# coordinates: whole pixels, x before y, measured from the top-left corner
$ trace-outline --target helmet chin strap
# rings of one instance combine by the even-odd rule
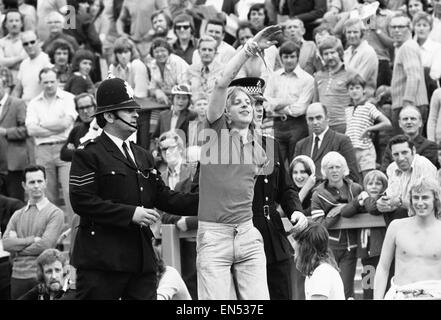
[[[115,113],[115,117],[127,125],[135,129],[137,129],[137,125],[133,125],[126,121],[122,119],[119,115]]]

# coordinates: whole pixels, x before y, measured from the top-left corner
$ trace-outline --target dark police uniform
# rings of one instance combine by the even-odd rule
[[[183,194],[172,191],[164,185],[159,173],[154,167],[153,157],[146,150],[132,143],[130,145],[136,164],[128,160],[104,131],[98,138],[88,141],[76,150],[73,157],[70,175],[70,198],[74,212],[80,216],[80,223],[74,244],[72,255],[72,265],[77,268],[77,299],[156,299],[156,262],[152,244],[153,235],[149,227],[142,227],[132,221],[136,207],[155,208],[176,214],[197,215],[198,194]]]
[[[267,157],[274,163],[272,172],[268,172],[267,175],[261,175],[257,178],[254,189],[253,208],[253,222],[256,228],[261,232],[264,242],[264,246],[267,262],[267,278],[270,296],[270,300],[290,300],[292,296],[291,275],[291,263],[293,256],[293,250],[287,238],[285,230],[280,215],[276,208],[279,203],[289,219],[294,211],[303,211],[300,200],[286,171],[284,165],[280,161],[282,158],[278,143],[270,137],[263,136],[262,140],[265,150],[274,154]]]

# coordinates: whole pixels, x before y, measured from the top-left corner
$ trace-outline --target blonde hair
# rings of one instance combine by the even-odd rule
[[[326,173],[325,168],[328,164],[335,161],[341,164],[344,176],[350,175],[349,174],[349,169],[345,158],[339,153],[335,151],[330,151],[322,158],[321,165],[321,172],[323,177],[326,177]]]
[[[440,187],[438,181],[433,178],[422,178],[422,177],[416,181],[410,188],[409,193],[410,204],[409,209],[409,216],[415,216],[416,214],[415,209],[414,211],[413,204],[412,195],[414,192],[418,192],[429,191],[433,193],[434,199],[434,210],[436,219],[441,219],[441,200]]]

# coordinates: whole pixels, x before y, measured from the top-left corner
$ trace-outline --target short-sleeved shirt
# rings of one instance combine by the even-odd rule
[[[242,137],[236,132],[231,132],[228,128],[224,114],[219,119],[212,123],[206,123],[205,134],[209,139],[202,147],[201,151],[199,189],[199,204],[198,217],[200,221],[237,224],[252,220],[252,204],[254,193],[254,187],[255,177],[267,163],[267,157],[258,140],[253,138],[244,143]]]
[[[326,296],[330,300],[345,300],[344,289],[343,282],[339,273],[334,267],[327,263],[322,263],[313,271],[312,275],[305,279],[305,294],[306,300],[311,300],[312,295],[319,295]]]
[[[347,124],[346,131],[346,135],[350,138],[354,148],[359,149],[367,149],[371,148],[373,144],[370,138],[361,139],[361,136],[366,129],[374,125],[376,119],[377,119],[381,116],[381,112],[372,104],[367,101],[365,104],[357,106],[350,106],[345,110],[346,114],[346,120]]]
[[[22,99],[27,103],[41,92],[41,89],[39,81],[39,73],[43,68],[47,67],[51,67],[52,65],[47,54],[42,51],[37,57],[33,59],[28,58],[24,59],[20,65],[17,77],[18,82],[22,83],[23,90]]]

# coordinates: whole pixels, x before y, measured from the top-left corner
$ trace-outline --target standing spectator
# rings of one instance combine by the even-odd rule
[[[267,10],[264,3],[257,3],[250,6],[247,16],[247,20],[252,24],[253,28],[256,33],[263,29],[265,27],[269,25],[269,18]]]
[[[438,145],[441,141],[441,88],[439,88],[434,91],[430,103],[429,114],[427,122],[427,136],[428,140],[435,141]]]
[[[12,95],[23,99],[28,104],[30,100],[37,96],[41,90],[39,82],[39,73],[41,69],[52,66],[46,53],[42,52],[39,45],[37,36],[34,31],[26,31],[21,34],[22,45],[29,56],[21,62],[17,76],[17,83],[12,93]]]
[[[25,3],[25,0],[17,0],[18,9],[19,11],[23,16],[23,20],[24,30],[35,30],[37,26],[37,22],[38,18],[37,15],[36,8],[32,5]]]
[[[71,63],[74,55],[74,51],[71,45],[66,41],[62,39],[56,39],[51,45],[48,52],[51,64],[53,64],[57,74],[57,79],[59,84],[59,88],[63,90],[66,83],[71,76],[72,72],[72,68]]]
[[[24,194],[21,184],[24,168],[30,163],[30,159],[26,143],[27,134],[25,125],[26,113],[26,106],[23,100],[10,96],[6,91],[4,80],[0,77],[0,194],[19,199],[24,201]]]
[[[346,135],[350,138],[355,151],[356,162],[360,173],[364,177],[368,171],[376,169],[376,161],[377,157],[375,147],[371,138],[373,133],[391,128],[390,120],[371,103],[367,101],[365,86],[366,83],[362,76],[356,74],[348,80],[347,85],[351,99],[351,103],[346,110],[346,120],[347,124]]]
[[[324,68],[315,74],[315,95],[314,100],[323,104],[329,112],[329,126],[334,130],[341,133],[345,133],[346,129],[345,109],[350,103],[350,98],[347,90],[346,83],[347,79],[352,75],[352,72],[347,71],[343,62],[344,51],[340,40],[333,36],[329,36],[321,40],[318,46],[320,54],[324,61]]]
[[[61,184],[64,201],[66,205],[66,223],[70,224],[72,212],[69,199],[68,179],[70,166],[70,163],[60,160],[60,151],[63,145],[66,141],[71,130],[78,115],[75,109],[73,95],[58,88],[55,70],[48,68],[43,68],[39,74],[40,82],[43,90],[38,96],[31,100],[28,106],[26,120],[26,126],[29,135],[35,138],[36,147],[35,151],[36,155],[36,163],[46,168],[47,178],[47,187],[49,200],[57,204],[59,203],[59,184]]]
[[[214,88],[216,80],[220,77],[226,65],[219,63],[215,58],[217,51],[217,42],[210,36],[202,36],[198,43],[198,49],[201,62],[192,64],[188,69],[186,75],[186,82],[190,83],[192,94],[204,93],[210,95]]]
[[[84,92],[93,93],[94,89],[94,85],[90,76],[90,74],[94,66],[94,57],[93,53],[87,50],[78,50],[73,57],[72,62],[72,73],[70,77],[67,81],[64,87],[64,91],[71,92],[74,96]]]
[[[355,154],[350,138],[345,135],[335,131],[329,127],[329,119],[328,112],[325,106],[319,103],[313,103],[307,107],[306,114],[306,118],[311,134],[297,143],[295,147],[294,157],[301,155],[306,155],[312,158],[315,164],[316,170],[316,176],[318,181],[322,180],[321,169],[321,163],[323,158],[328,152],[333,151],[338,152],[345,157],[350,171],[350,178],[356,182],[360,180],[359,178]]]
[[[346,68],[354,71],[361,75],[366,83],[365,88],[365,93],[368,98],[374,96],[377,87],[378,67],[378,59],[375,51],[364,38],[366,27],[361,19],[349,19],[344,24],[344,31],[348,46],[344,54],[344,63]]]
[[[235,49],[230,45],[224,41],[225,35],[225,25],[223,21],[219,20],[208,20],[205,29],[205,35],[209,35],[215,39],[217,43],[217,53],[215,58],[220,64],[225,64],[231,60],[235,53]],[[201,60],[198,51],[194,51],[192,62],[194,64],[199,63]]]
[[[420,12],[415,14],[412,22],[415,34],[415,38],[420,48],[422,63],[424,70],[425,82],[427,89],[427,94],[428,100],[430,100],[434,91],[439,87],[439,80],[441,76],[441,63],[437,56],[440,51],[441,53],[441,43],[435,41],[429,38],[429,34],[433,27],[433,18],[428,14],[424,12]]]
[[[441,263],[439,253],[441,249],[441,207],[439,185],[435,179],[431,178],[418,180],[410,186],[408,197],[410,201],[410,217],[392,222],[387,230],[378,268],[375,276],[374,295],[375,299],[399,300],[428,299],[440,300],[441,296]],[[391,280],[391,287],[385,295],[390,267],[395,258],[395,269],[394,276]]]
[[[24,169],[23,186],[29,199],[28,204],[23,208],[14,213],[9,222],[3,237],[3,241],[4,249],[14,254],[13,267],[13,271],[11,281],[11,299],[17,299],[37,284],[36,277],[36,267],[35,263],[37,256],[46,249],[55,247],[56,242],[62,231],[63,223],[63,212],[46,198],[45,193],[47,181],[44,167],[38,166],[31,166]]]
[[[279,52],[283,67],[269,77],[267,87],[265,91],[265,96],[268,101],[266,104],[266,109],[267,113],[274,116],[274,137],[280,144],[280,150],[282,155],[281,162],[287,168],[293,159],[294,153],[294,149],[298,141],[304,138],[308,135],[308,129],[305,116],[306,108],[312,101],[314,90],[314,78],[300,67],[298,63],[300,51],[300,47],[291,41],[287,41],[280,47]]]
[[[402,108],[411,105],[415,106],[419,108],[422,116],[423,123],[426,123],[428,112],[428,103],[427,92],[424,79],[424,73],[419,46],[415,41],[411,39],[411,22],[408,17],[402,15],[391,17],[389,26],[391,35],[395,43],[396,50],[391,84],[392,104],[393,113],[392,114],[392,124],[395,129],[398,129],[398,117]]]
[[[333,226],[343,213],[348,203],[352,202],[362,192],[362,186],[345,177],[350,173],[345,158],[337,152],[331,151],[324,156],[322,160],[321,167],[322,174],[325,179],[315,190],[312,197],[311,212],[313,221],[321,222],[328,229]],[[344,290],[346,299],[354,296],[354,280],[356,269],[357,233],[355,229],[345,229],[341,230],[330,230],[330,246],[336,259],[344,285]],[[347,217],[350,214],[346,213]]]
[[[41,49],[47,53],[49,52],[51,46],[55,40],[62,39],[68,42],[72,47],[75,52],[79,47],[77,40],[72,36],[62,31],[65,25],[65,18],[60,12],[54,11],[47,16],[40,18],[45,19],[48,26],[49,33],[48,38],[43,42]]]
[[[7,67],[12,72],[13,82],[11,85],[15,84],[20,64],[27,56],[22,44],[20,37],[20,34],[23,29],[23,16],[16,10],[11,9],[5,12],[2,25],[5,36],[0,39],[0,67]]]
[[[176,37],[172,28],[172,21],[169,15],[163,10],[158,10],[153,12],[151,16],[152,28],[149,32],[150,37],[153,39],[159,37],[166,38],[171,46],[175,41]]]
[[[313,41],[308,41],[304,39],[305,32],[306,32],[303,21],[297,18],[291,18],[286,21],[283,25],[284,31],[284,35],[287,39],[292,41],[298,44],[300,48],[299,63],[300,67],[307,72],[312,75],[317,71],[321,69],[322,65],[320,60],[318,51],[317,47]]]
[[[158,10],[167,8],[167,0],[146,0],[142,1],[136,0],[124,0],[120,14],[116,22],[116,28],[119,35],[122,36],[126,34],[124,25],[129,25],[129,32],[130,37],[136,44],[142,60],[149,54],[151,39],[148,32],[152,29],[152,23],[151,19],[152,13]]]
[[[418,154],[423,156],[435,165],[437,164],[437,148],[436,143],[425,138],[421,135],[423,123],[420,111],[414,106],[410,106],[402,109],[399,115],[399,125],[405,136],[407,136],[413,143],[415,147]],[[385,151],[383,157],[381,165],[381,170],[385,173],[389,164],[393,162],[393,155],[391,154],[391,150],[388,146]]]
[[[36,32],[39,38],[44,42],[49,36],[49,29],[47,24],[44,17],[48,17],[50,13],[55,11],[63,14],[67,13],[67,7],[66,7],[68,0],[37,0],[37,13],[38,23]]]
[[[159,215],[153,208],[177,214],[196,215],[198,196],[194,194],[183,194],[175,192],[164,186],[160,176],[154,168],[153,156],[144,149],[127,141],[136,130],[139,106],[134,100],[129,84],[118,78],[104,80],[97,89],[97,122],[104,132],[96,139],[92,139],[76,150],[73,158],[70,179],[71,190],[70,194],[74,210],[81,218],[72,255],[72,264],[77,270],[76,299],[156,299],[157,279],[157,266],[151,240],[153,235],[149,226],[158,220]]]
[[[146,107],[146,102],[142,101],[148,96],[148,92],[150,81],[146,65],[140,60],[139,54],[134,43],[127,38],[121,37],[114,42],[114,61],[109,68],[109,72],[115,76],[124,80],[127,81],[134,91],[134,97],[142,107]]]
[[[173,29],[176,35],[176,40],[173,44],[173,49],[176,55],[177,55],[186,61],[190,66],[192,63],[192,59],[194,51],[197,50],[197,41],[195,37],[195,28],[194,24],[193,19],[190,15],[182,13],[176,16],[173,20]]]
[[[305,292],[306,300],[345,300],[345,296],[344,287],[335,258],[329,246],[329,235],[325,227],[319,224],[311,223],[306,229],[295,236],[296,241],[295,252],[296,268],[307,277],[305,281]]]

